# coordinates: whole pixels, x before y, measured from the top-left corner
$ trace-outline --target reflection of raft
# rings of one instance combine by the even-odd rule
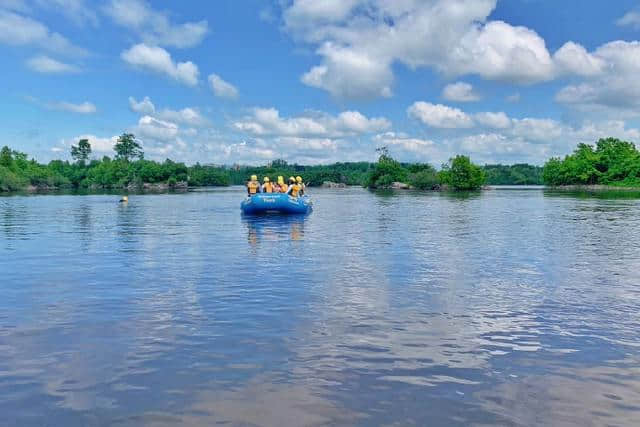
[[[259,193],[248,198],[241,203],[241,208],[244,214],[250,214],[275,213],[292,214],[304,214],[312,211],[312,201],[308,196],[304,196],[296,198],[282,193]]]

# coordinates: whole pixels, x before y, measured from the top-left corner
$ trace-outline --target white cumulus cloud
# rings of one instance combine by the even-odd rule
[[[393,68],[398,62],[414,70],[425,68],[434,69],[449,78],[475,74],[484,79],[525,85],[545,82],[564,76],[594,77],[607,72],[611,64],[597,52],[589,52],[580,44],[568,41],[552,55],[547,48],[545,40],[532,29],[489,18],[496,6],[498,0],[404,0],[400,1],[372,0],[324,1],[294,0],[283,10],[284,28],[296,42],[305,44],[315,49],[320,61],[301,76],[301,81],[307,85],[325,90],[335,97],[353,99],[392,96],[394,77]],[[476,100],[477,95],[466,91],[465,82],[444,88],[443,99],[460,102]],[[637,12],[630,12],[618,24],[633,25]]]
[[[183,124],[199,127],[209,124],[208,120],[202,116],[202,115],[197,109],[188,107],[178,110],[164,109],[156,113],[156,116],[161,119]]]
[[[593,76],[602,73],[605,67],[606,63],[602,58],[591,54],[582,46],[573,42],[566,42],[559,50],[554,53],[553,58],[560,73],[572,74],[584,76]]]
[[[97,112],[97,108],[93,103],[87,102],[83,102],[78,104],[62,101],[61,102],[48,103],[49,108],[55,110],[71,112],[81,114],[92,114]]]
[[[447,159],[447,154],[437,143],[432,140],[424,139],[410,136],[406,134],[389,131],[374,136],[373,140],[377,146],[386,146],[392,151],[393,155],[399,156],[404,160],[410,159],[414,161],[430,162],[436,164],[443,162]]]
[[[139,119],[138,124],[133,130],[136,135],[140,137],[143,141],[147,138],[157,141],[169,141],[174,139],[178,136],[179,128],[177,124],[171,122],[160,120],[150,116],[144,116]]]
[[[79,26],[83,26],[89,24],[95,27],[98,25],[99,21],[94,5],[88,3],[84,0],[34,0],[37,5],[50,11],[61,13],[69,19],[75,24]]]
[[[525,118],[521,119],[513,119],[513,124],[512,135],[520,137],[530,141],[543,143],[553,141],[557,139],[566,132],[566,130],[562,123],[552,119],[530,118]]]
[[[45,55],[41,55],[30,58],[25,64],[32,70],[40,73],[53,74],[61,74],[76,73],[80,72],[80,69],[74,65],[68,64],[57,60]]]
[[[322,1],[312,0],[299,0],[294,2],[285,12],[285,20],[289,26],[298,26],[305,27],[309,21],[314,22],[323,22],[328,23],[341,21],[350,13],[352,9],[358,2],[358,0],[326,0]]]
[[[208,24],[206,20],[176,24],[172,23],[166,14],[153,9],[149,3],[143,0],[111,0],[104,8],[104,12],[112,18],[114,22],[139,34],[146,43],[179,48],[188,48],[200,44],[208,32]]]
[[[126,62],[136,67],[167,75],[180,83],[190,86],[194,86],[198,84],[199,72],[198,67],[190,61],[176,63],[165,49],[157,46],[152,46],[142,43],[135,45],[121,53],[121,58]]]
[[[441,67],[444,72],[456,75],[469,74],[477,74],[487,79],[523,84],[536,83],[553,79],[554,67],[552,59],[546,47],[545,41],[534,31],[522,26],[515,27],[502,21],[492,21],[481,27],[475,26],[461,38],[460,47],[452,52],[447,63]]]
[[[143,114],[147,115],[155,113],[155,106],[149,97],[145,96],[142,100],[138,102],[133,96],[128,98],[130,109],[134,112]]]
[[[82,56],[88,53],[85,49],[76,46],[63,36],[58,33],[50,31],[47,26],[31,18],[12,12],[4,10],[0,10],[0,44],[3,44],[16,46],[31,45],[56,53],[74,56]]]
[[[255,150],[259,154],[269,154],[270,158],[283,158],[289,161],[312,164],[340,161],[352,161],[373,158],[374,151],[368,144],[367,137],[390,128],[392,123],[384,117],[368,117],[357,111],[344,111],[336,115],[318,111],[307,111],[302,114],[284,118],[276,108],[254,108],[249,115],[232,121],[232,128],[244,137],[245,142],[241,145],[233,145],[234,149],[242,149],[241,153],[230,152],[229,156],[240,157],[246,160],[246,154]],[[249,163],[256,163],[256,159],[248,159]],[[277,147],[274,153],[273,147]]]
[[[474,124],[472,118],[466,113],[459,109],[439,104],[435,104],[419,101],[411,105],[407,110],[408,115],[431,127],[452,129],[459,128],[471,128]]]
[[[302,116],[287,118],[280,117],[278,109],[272,108],[254,108],[252,116],[233,122],[235,129],[255,135],[268,135],[306,137],[342,137],[348,135],[355,135],[376,132],[390,128],[391,124],[386,118],[368,118],[356,111],[345,111],[336,116],[317,112]]]
[[[474,92],[473,86],[471,84],[464,82],[457,82],[455,83],[449,84],[444,87],[442,93],[442,97],[447,100],[451,101],[460,102],[474,102],[480,100],[480,96]]]
[[[87,101],[80,103],[75,103],[64,101],[51,101],[47,102],[32,96],[26,96],[25,100],[38,106],[45,109],[83,114],[92,114],[97,112],[96,106],[92,103]]]
[[[129,97],[129,106],[132,111],[156,119],[163,121],[188,125],[198,127],[203,127],[210,124],[208,120],[203,116],[197,108],[192,107],[188,107],[178,110],[166,109],[158,110],[152,101],[147,95],[141,101],[137,101],[134,97]]]
[[[309,86],[324,89],[337,98],[344,98],[363,99],[373,97],[390,97],[392,93],[393,74],[390,68],[390,64],[382,58],[369,55],[365,52],[360,52],[356,50],[342,47],[338,47],[331,43],[326,43],[316,52],[324,57],[323,65],[315,66],[301,77],[301,81]]]
[[[598,67],[599,72],[583,74],[584,80],[580,82],[574,82],[561,89],[556,96],[556,101],[582,110],[605,111],[611,110],[615,116],[621,111],[629,115],[638,115],[638,108],[640,108],[640,81],[637,77],[640,72],[640,42],[636,41],[627,42],[618,40],[604,44],[591,53],[586,54],[589,58],[588,63],[596,62],[603,65]],[[584,52],[579,56],[585,56]],[[583,59],[579,64],[587,60]]]
[[[210,74],[208,77],[209,84],[215,96],[220,97],[233,99],[238,97],[238,91],[236,87],[230,83],[222,79],[219,75],[215,74]]]
[[[487,20],[496,5],[496,0],[406,0],[400,1],[366,0],[314,2],[307,0],[294,0],[283,12],[285,28],[296,41],[315,46],[321,61],[302,76],[302,81],[307,85],[323,89],[337,97],[348,98],[385,97],[392,93],[394,63],[402,63],[413,70],[428,66],[450,77],[473,74],[487,79],[525,84],[547,81],[554,77],[555,65],[543,39],[533,30],[499,21]]]
[[[505,129],[511,127],[511,119],[503,112],[482,112],[474,114],[474,119],[477,123],[481,125],[489,128],[500,129]]]
[[[627,26],[637,29],[640,28],[640,11],[636,10],[633,10],[628,12],[616,21],[617,25],[622,27]]]

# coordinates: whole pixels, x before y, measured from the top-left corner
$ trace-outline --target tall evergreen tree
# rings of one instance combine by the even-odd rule
[[[79,163],[84,164],[88,160],[91,153],[92,152],[90,143],[89,143],[88,139],[81,139],[77,146],[71,146],[71,155],[73,159]]]
[[[123,159],[126,161],[136,158],[142,159],[144,155],[142,148],[138,141],[136,140],[135,135],[128,133],[123,133],[118,139],[114,147],[116,154],[116,159]]]

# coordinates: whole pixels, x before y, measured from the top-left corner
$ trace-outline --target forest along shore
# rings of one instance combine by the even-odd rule
[[[191,187],[243,185],[249,175],[270,176],[302,176],[308,186],[359,185],[370,188],[414,189],[423,190],[478,190],[487,185],[546,185],[559,190],[576,191],[606,191],[622,187],[640,191],[640,154],[633,143],[612,138],[600,139],[595,145],[579,144],[573,153],[562,158],[556,157],[549,159],[543,167],[529,164],[504,165],[500,164],[479,166],[473,163],[469,157],[461,155],[455,156],[438,170],[428,163],[409,163],[396,161],[385,146],[378,148],[378,162],[349,162],[310,166],[293,164],[279,158],[263,166],[188,165],[168,159],[160,162],[145,159],[141,144],[134,135],[124,133],[114,146],[114,157],[104,156],[100,159],[93,158],[89,140],[83,139],[69,149],[72,160],[53,160],[46,164],[39,163],[26,154],[5,146],[0,151],[0,192],[23,191],[54,191],[63,189],[145,191],[185,190]]]
[[[71,160],[53,160],[46,164],[39,163],[26,154],[5,146],[0,150],[0,191],[52,191],[64,189],[92,190],[161,191],[186,189],[190,187],[243,185],[249,175],[270,176],[303,176],[306,184],[310,186],[321,186],[325,183],[334,183],[340,185],[356,185],[379,188],[404,188],[435,189],[440,188],[441,182],[434,167],[425,163],[404,163],[393,160],[384,147],[380,149],[380,157],[377,162],[349,162],[310,166],[294,164],[278,159],[263,166],[225,165],[203,165],[198,163],[190,166],[169,159],[159,162],[145,159],[141,144],[133,134],[122,134],[114,146],[115,157],[105,156],[97,160],[93,155],[89,140],[83,139],[70,148]],[[502,165],[486,165],[480,168],[484,171],[482,183],[495,184],[542,184],[542,167],[519,164],[510,166]],[[384,173],[389,165],[389,173]]]

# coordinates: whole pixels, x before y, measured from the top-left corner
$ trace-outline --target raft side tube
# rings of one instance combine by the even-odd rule
[[[309,213],[312,209],[312,201],[308,196],[292,197],[283,193],[259,193],[244,200],[241,204],[242,213],[249,214],[277,213],[288,214],[302,214]]]

